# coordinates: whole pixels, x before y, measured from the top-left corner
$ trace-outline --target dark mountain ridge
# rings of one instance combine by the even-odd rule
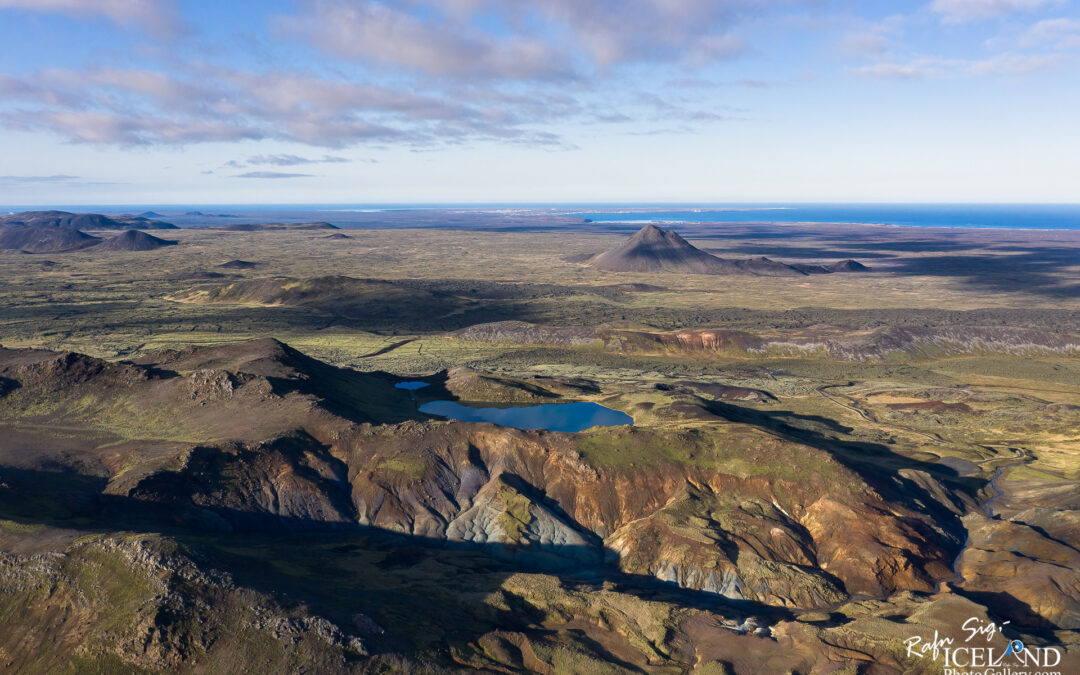
[[[699,250],[673,231],[665,230],[651,224],[643,228],[624,243],[593,258],[589,265],[594,268],[607,271],[656,273],[661,272],[711,274],[740,274],[749,273],[732,262],[721,259]]]
[[[144,251],[153,250],[167,246],[176,245],[176,241],[162,239],[138,230],[129,230],[93,246],[96,250],[133,251]]]
[[[25,226],[46,226],[79,230],[132,229],[180,229],[173,224],[150,219],[140,216],[109,216],[93,213],[76,213],[54,210],[47,211],[30,211],[0,216],[0,226],[20,225]]]
[[[803,276],[810,274],[862,271],[868,269],[852,259],[828,265],[791,265],[763,257],[734,260],[721,258],[696,248],[672,230],[665,230],[649,223],[621,245],[594,256],[576,256],[567,260],[571,262],[587,262],[590,267],[601,270],[619,272],[747,275],[760,276]]]
[[[39,225],[0,226],[0,249],[9,250],[19,250],[31,253],[45,253],[64,252],[85,249],[101,242],[100,238],[88,235],[78,230]]]

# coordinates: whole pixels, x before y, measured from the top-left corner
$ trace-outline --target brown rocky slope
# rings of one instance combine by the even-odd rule
[[[719,404],[687,389],[671,393],[673,403],[723,411],[688,428],[620,427],[570,434],[426,420],[389,376],[333,368],[272,340],[162,352],[131,362],[112,363],[76,354],[0,349],[0,473],[9,487],[0,497],[7,532],[79,530],[170,533],[204,543],[208,537],[296,536],[309,531],[397,539],[376,575],[423,582],[427,549],[443,551],[435,560],[482,554],[514,570],[552,574],[572,585],[589,578],[697,592],[693,604],[708,598],[746,603],[761,613],[835,607],[852,595],[898,598],[905,592],[930,593],[946,578],[964,536],[947,474],[928,466],[872,474],[841,452],[761,424],[736,404]],[[546,637],[524,633],[500,637],[502,647],[451,648],[457,662],[475,665],[545,645]],[[781,618],[771,639],[788,641],[800,659],[851,660],[844,650],[825,658],[820,641]],[[343,671],[370,638],[326,628],[318,648]],[[536,379],[497,383],[498,376],[463,371],[447,377],[464,391],[537,392]],[[688,640],[713,620],[687,614],[672,625]],[[40,536],[0,534],[0,542],[21,548],[46,546]],[[371,638],[388,653],[399,653],[401,633]],[[586,382],[553,382],[542,391],[587,391]],[[548,613],[575,622],[589,612],[551,606]],[[153,664],[165,664],[184,652],[172,641]],[[521,589],[534,606],[565,601],[560,590],[542,600]],[[375,621],[396,626],[392,606],[384,604]],[[24,599],[22,583],[0,576],[5,589]],[[670,644],[648,659],[683,659]],[[185,627],[196,605],[170,610]],[[591,620],[590,640],[614,640]],[[881,663],[901,658],[862,644]],[[350,554],[338,553],[319,564],[343,564]],[[596,590],[582,597],[599,604],[608,596]],[[505,616],[495,623],[504,628],[518,625]],[[505,579],[500,594],[518,583]],[[3,629],[2,644],[16,644]],[[297,576],[307,585],[315,572]],[[126,647],[120,661],[133,663]]]
[[[176,506],[178,515],[193,523],[226,521],[216,526],[245,529],[255,525],[294,528],[358,525],[416,536],[492,545],[549,562],[610,559],[623,569],[734,597],[802,607],[835,600],[844,592],[878,594],[902,589],[927,590],[948,573],[943,564],[960,542],[928,517],[891,501],[824,450],[776,438],[745,425],[730,424],[686,438],[656,429],[600,430],[583,435],[518,431],[486,425],[428,422],[368,426],[380,415],[415,416],[387,380],[335,370],[271,340],[242,345],[164,354],[132,364],[112,364],[72,354],[4,352],[0,375],[17,384],[4,405],[23,419],[44,422],[36,407],[43,396],[53,396],[50,424],[83,425],[104,433],[167,415],[173,426],[162,431],[179,438],[198,432],[206,440],[171,457],[169,470],[130,466],[137,458],[84,457],[107,468],[119,461],[130,467],[109,476],[109,493]],[[618,466],[622,446],[642,448],[647,465]],[[365,393],[393,404],[342,403],[342,393]],[[684,551],[660,566],[657,550]],[[687,443],[697,448],[692,462],[678,459]],[[812,467],[788,478],[778,466]],[[829,535],[836,527],[847,531],[842,546]],[[761,475],[728,467],[765,466]],[[519,523],[509,528],[504,514],[511,514]]]

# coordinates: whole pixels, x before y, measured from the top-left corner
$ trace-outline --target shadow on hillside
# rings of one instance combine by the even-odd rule
[[[9,393],[18,389],[23,385],[16,380],[4,377],[0,377],[0,396],[4,396]]]
[[[958,555],[967,539],[967,533],[959,516],[946,506],[936,501],[928,491],[913,481],[897,474],[898,470],[907,469],[925,472],[938,481],[967,495],[975,503],[974,495],[988,484],[984,478],[960,476],[956,470],[944,464],[923,462],[893,452],[884,444],[840,439],[831,434],[845,434],[853,430],[827,418],[778,410],[759,410],[723,402],[701,399],[710,412],[731,421],[749,424],[768,430],[786,440],[811,446],[827,452],[889,500],[903,504],[916,513],[928,516],[918,525],[906,519],[927,541],[935,538],[934,525],[957,537],[957,545],[950,555]],[[1054,640],[1052,627],[1026,603],[1004,592],[978,592],[955,589],[957,593],[989,608],[993,612],[1030,632]],[[955,503],[961,511],[965,510],[963,504]]]
[[[718,248],[707,247],[702,249],[707,252],[721,257],[736,253],[774,258],[792,259],[801,258],[830,261],[836,259],[858,258],[863,259],[876,259],[893,258],[895,254],[875,252],[868,246],[868,250],[855,253],[849,250],[836,249],[831,243],[816,247],[812,246],[789,246],[781,244],[743,244],[741,245]]]
[[[916,513],[926,513],[930,520],[923,523],[926,535],[932,538],[931,524],[938,525],[962,542],[966,532],[959,517],[948,507],[926,497],[926,492],[911,481],[900,477],[897,472],[904,469],[922,471],[939,481],[972,496],[985,485],[985,480],[973,477],[967,478],[959,476],[956,470],[943,464],[924,462],[893,452],[884,444],[840,438],[854,430],[829,418],[813,415],[803,415],[783,410],[760,410],[719,401],[700,398],[702,405],[710,412],[727,420],[751,425],[768,430],[785,440],[811,446],[828,453],[888,499],[903,504]]]
[[[997,292],[1024,292],[1057,298],[1068,299],[1080,297],[1080,284],[1069,283],[1063,274],[1064,268],[1080,265],[1080,249],[1075,248],[1037,247],[1020,253],[996,255],[988,254],[924,257],[897,260],[890,270],[894,274],[959,278],[966,284],[982,290]]]
[[[858,252],[846,254],[849,255],[866,256],[862,251],[891,251],[912,253],[957,251],[970,250],[979,246],[971,242],[946,239],[930,239],[895,241],[865,239],[856,241],[834,243],[833,245],[838,248]]]
[[[542,605],[550,599],[540,585],[532,599],[506,591],[507,580],[523,572],[553,575],[582,603],[580,593],[614,591],[647,600],[668,602],[717,614],[734,627],[753,616],[763,625],[794,617],[789,610],[687,589],[649,577],[625,574],[609,564],[577,564],[573,561],[611,556],[593,535],[594,547],[533,547],[461,542],[398,533],[351,524],[337,525],[313,519],[292,518],[219,507],[203,509],[192,504],[160,503],[104,493],[107,479],[78,473],[0,467],[0,519],[26,526],[44,526],[87,533],[137,532],[163,534],[181,543],[200,566],[227,572],[238,585],[273,595],[287,607],[299,604],[339,625],[345,633],[361,635],[371,653],[414,652],[428,644],[467,645],[492,630],[519,631],[538,637],[550,633],[542,627],[552,609]],[[356,614],[364,614],[385,629],[385,634],[357,627]],[[619,660],[600,645],[583,644],[598,657],[615,663]],[[519,577],[516,583],[530,585]]]

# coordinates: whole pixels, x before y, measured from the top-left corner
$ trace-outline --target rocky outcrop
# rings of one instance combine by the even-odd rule
[[[450,334],[452,336],[462,340],[497,343],[502,342],[525,344],[544,344],[566,346],[591,344],[598,339],[593,329],[585,327],[558,327],[533,324],[521,321],[504,321],[474,325]]]
[[[269,528],[296,531],[350,526],[356,522],[349,495],[346,467],[314,439],[303,433],[259,444],[230,444],[219,447],[200,446],[187,453],[177,470],[154,472],[127,491],[127,496],[137,500],[177,507],[176,516],[187,524],[214,529],[256,530]]]
[[[899,590],[928,590],[952,573],[947,564],[959,548],[957,535],[938,524],[955,518],[960,507],[935,506],[944,496],[935,479],[911,473],[902,493],[881,493],[824,449],[778,438],[746,422],[723,422],[714,415],[694,431],[639,428],[567,434],[458,423],[409,421],[373,426],[366,420],[414,411],[413,403],[386,378],[328,367],[274,340],[164,352],[130,363],[114,364],[78,355],[12,351],[0,352],[0,373],[17,387],[0,401],[8,413],[78,425],[139,425],[152,418],[159,434],[185,438],[198,434],[209,440],[151,462],[127,450],[102,458],[109,475],[106,492],[158,510],[179,525],[221,531],[368,528],[456,546],[483,548],[511,561],[548,568],[606,564],[624,574],[649,576],[688,588],[782,606],[823,606],[851,593],[878,595]],[[591,383],[567,378],[512,380],[464,370],[446,380],[528,393],[581,391]],[[53,413],[38,404],[45,398],[58,405]]]
[[[743,352],[757,348],[765,344],[761,338],[743,331],[718,329],[716,330],[689,330],[672,333],[653,333],[618,331],[611,334],[606,343],[619,349],[630,351],[649,351],[653,350],[689,352],[719,352],[728,351]]]
[[[456,515],[446,526],[445,536],[448,542],[467,542],[478,544],[496,556],[531,566],[556,569],[597,565],[603,561],[604,555],[599,539],[587,532],[583,532],[556,507],[545,505],[541,497],[520,483],[512,476],[500,475],[483,486],[471,500],[471,505]]]
[[[776,397],[772,394],[764,390],[713,383],[688,381],[681,381],[674,384],[679,390],[702,394],[723,401],[741,401],[765,403],[775,401]]]
[[[479,324],[451,333],[452,337],[470,341],[548,344],[563,346],[583,345],[600,340],[609,351],[636,353],[685,353],[691,355],[725,352],[759,357],[808,357],[852,361],[889,361],[944,357],[959,354],[1000,353],[1020,356],[1046,354],[1074,355],[1080,353],[1080,335],[1004,326],[887,326],[861,331],[851,331],[829,326],[818,326],[803,330],[775,331],[767,335],[731,329],[699,329],[670,332],[650,332],[607,327],[556,327],[516,322],[501,322],[489,324]]]
[[[516,538],[500,515],[513,510],[495,494],[514,501],[498,486],[514,475],[516,494],[543,495],[545,500],[523,499],[538,526],[566,537],[564,526],[604,541],[609,557],[623,572],[649,575],[687,587],[779,605],[816,606],[831,604],[848,593],[882,594],[902,589],[931,590],[939,579],[951,576],[947,561],[958,540],[935,529],[929,520],[870,491],[836,491],[836,479],[806,473],[800,481],[739,478],[725,474],[722,462],[714,470],[667,462],[632,470],[597,467],[581,461],[573,435],[472,426],[411,423],[358,440],[348,460],[358,519],[365,525],[432,538],[458,537],[486,541],[492,536],[509,545]],[[788,461],[804,464],[820,451],[792,444],[784,448],[793,455]],[[853,483],[859,480],[822,455],[818,459]],[[827,497],[817,490],[834,490],[836,497]]]
[[[773,340],[756,349],[762,352],[781,352],[786,348],[805,353],[810,353],[823,350],[830,358],[854,361],[870,361],[903,358],[929,358],[985,352],[1024,355],[1047,353],[1080,354],[1080,336],[1028,329],[999,326],[955,326],[942,327],[886,326],[860,334],[819,339],[802,340],[798,339]]]
[[[958,563],[958,572],[964,579],[964,589],[1007,616],[1014,617],[1024,624],[1072,630],[1080,629],[1080,553],[1073,547],[1045,536],[1032,525],[1006,520],[989,519],[976,513],[964,518],[970,537],[969,545]]]
[[[840,584],[816,567],[815,544],[804,528],[772,504],[757,498],[730,504],[733,495],[716,495],[692,487],[656,513],[629,523],[605,542],[616,556],[621,569],[631,574],[646,574],[682,587],[707,591],[728,597],[785,606],[809,607],[830,605],[847,597]]]
[[[232,375],[226,371],[217,369],[207,369],[193,372],[188,377],[190,385],[192,401],[208,402],[227,399],[231,398],[236,386],[236,382]]]
[[[481,401],[493,403],[534,403],[549,402],[559,399],[560,395],[538,384],[517,378],[497,377],[478,371],[458,366],[447,371],[444,387],[459,400],[470,401]]]
[[[822,569],[843,580],[849,593],[881,596],[900,590],[930,591],[936,588],[937,580],[949,577],[950,572],[940,536],[934,533],[928,523],[915,518],[895,517],[892,506],[884,504],[851,504],[831,496],[822,496],[809,505],[801,522],[817,544],[818,557]]]
[[[61,553],[29,555],[0,554],[0,615],[8,628],[18,624],[18,630],[0,630],[0,650],[5,656],[5,669],[20,672],[79,671],[96,662],[101,670],[158,672],[221,667],[225,663],[245,663],[250,644],[260,644],[260,663],[272,670],[289,670],[291,660],[300,660],[321,671],[343,672],[350,661],[368,653],[364,638],[300,608],[287,609],[269,595],[238,586],[228,574],[202,568],[173,543],[154,536],[112,536],[90,535],[71,544]]]

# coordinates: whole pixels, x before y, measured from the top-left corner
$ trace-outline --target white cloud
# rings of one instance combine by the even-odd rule
[[[1063,4],[1065,0],[933,0],[930,6],[933,11],[941,14],[946,21],[955,22],[964,22],[974,20],[992,18],[1019,12],[1028,12]]]
[[[325,155],[321,158],[308,158],[290,154],[276,154],[272,155],[256,155],[247,158],[246,163],[252,165],[292,166],[323,163],[346,163],[351,160],[342,157]]]
[[[860,22],[856,21],[856,25],[845,33],[838,43],[840,50],[848,53],[865,56],[878,57],[887,52],[892,51],[902,35],[908,17],[901,15],[892,15],[879,21],[871,23]]]
[[[990,58],[977,60],[928,58],[915,59],[904,63],[881,63],[860,67],[854,71],[861,75],[879,79],[906,80],[919,80],[942,79],[977,76],[1015,76],[1057,68],[1065,64],[1066,58],[1059,54],[1028,54],[1004,53]]]
[[[279,26],[282,33],[302,36],[318,48],[340,57],[389,68],[405,68],[430,76],[472,79],[555,80],[586,76],[626,63],[646,61],[678,62],[694,67],[732,58],[747,49],[743,40],[733,32],[742,22],[780,6],[799,4],[804,0],[551,0],[525,4],[518,0],[314,0],[302,6],[295,16],[280,17]],[[496,20],[502,27],[497,33],[477,31],[474,20],[479,17]]]
[[[181,144],[205,142],[273,139],[326,147],[342,147],[369,141],[391,141],[414,146],[465,142],[484,138],[530,144],[550,145],[562,143],[555,134],[528,127],[555,118],[582,115],[584,111],[573,98],[561,93],[523,92],[508,94],[489,89],[462,87],[454,95],[419,95],[408,90],[325,78],[297,71],[259,72],[194,63],[182,75],[135,69],[49,69],[21,78],[0,74],[0,125],[19,130],[54,132],[74,142],[120,145]],[[330,155],[316,160],[293,156],[267,156],[258,160],[270,164],[342,161]]]
[[[7,8],[41,12],[61,13],[78,17],[100,16],[127,27],[137,27],[148,31],[158,36],[173,36],[185,31],[189,28],[178,13],[175,0],[0,0],[0,9]]]
[[[67,187],[90,186],[116,185],[120,183],[101,181],[95,181],[84,179],[78,176],[63,174],[56,174],[52,175],[10,175],[0,176],[0,186],[14,187],[47,186],[63,186]]]
[[[266,171],[254,171],[236,175],[237,178],[256,179],[282,179],[301,178],[314,177],[313,174],[297,173],[290,173]]]
[[[54,183],[69,183],[80,180],[78,176],[67,175],[63,174],[56,174],[45,176],[16,176],[10,175],[4,176],[0,176],[0,183],[15,184]]]
[[[306,6],[301,14],[281,21],[282,30],[301,34],[320,48],[341,57],[416,70],[431,75],[503,77],[517,79],[552,79],[569,77],[573,71],[568,56],[556,45],[528,39],[499,39],[461,25],[450,25],[445,21],[424,20],[407,11],[399,11],[393,4],[367,1],[317,0]]]
[[[965,62],[956,60],[934,59],[923,58],[914,60],[904,63],[880,63],[861,67],[855,70],[858,74],[878,79],[909,80],[937,79],[952,76],[961,70]]]
[[[999,75],[1004,76],[1021,75],[1058,68],[1066,61],[1065,56],[1058,54],[1026,54],[1006,53],[988,59],[972,62],[969,70],[976,75]]]
[[[589,2],[574,0],[550,0],[539,4],[537,11],[571,34],[575,43],[582,45],[593,61],[603,69],[623,63],[647,60],[683,60],[696,65],[729,58],[743,50],[742,41],[730,32],[745,17],[769,10],[773,2],[744,2],[736,0],[596,0]],[[503,0],[504,6],[513,0]]]
[[[1021,38],[1021,45],[1027,47],[1034,47],[1064,49],[1080,49],[1080,21],[1066,18],[1058,18],[1039,21],[1028,29]]]

